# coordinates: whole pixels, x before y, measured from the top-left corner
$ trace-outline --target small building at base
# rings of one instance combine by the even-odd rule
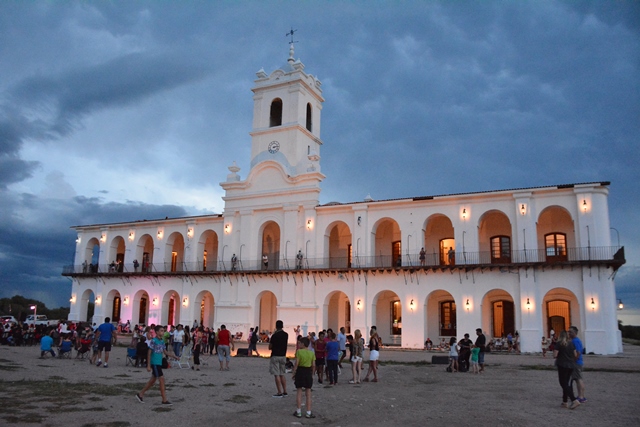
[[[269,74],[260,69],[255,80],[250,170],[243,181],[234,162],[221,186],[225,190],[223,214],[77,226],[75,262],[62,272],[73,280],[69,320],[88,321],[89,303],[94,303],[94,322],[105,318],[135,324],[199,324],[217,329],[222,323],[233,332],[247,333],[250,327],[272,332],[277,319],[282,319],[293,343],[293,328],[300,324],[303,333],[344,326],[349,334],[359,328],[365,336],[374,324],[386,345],[421,350],[428,338],[435,343],[482,329],[490,340],[518,333],[522,352],[540,352],[542,338],[575,324],[588,352],[608,354],[622,352],[614,283],[615,272],[625,263],[623,248],[611,245],[608,203],[609,182],[597,182],[383,200],[320,204],[321,156],[320,124],[323,101],[320,81],[307,72],[291,47],[286,64]]]

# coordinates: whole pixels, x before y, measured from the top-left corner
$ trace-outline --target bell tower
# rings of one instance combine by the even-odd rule
[[[267,75],[263,69],[256,73],[257,77],[254,88],[254,109],[252,131],[251,169],[262,161],[271,160],[280,163],[289,176],[293,177],[310,172],[320,172],[319,160],[321,143],[320,136],[321,110],[323,101],[321,83],[317,78],[304,72],[304,66],[300,60],[294,59],[294,47],[293,42],[290,46],[288,61],[282,67]]]
[[[251,162],[247,178],[243,181],[238,174],[240,168],[234,163],[229,169],[231,173],[221,185],[225,191],[225,212],[272,207],[281,205],[314,207],[318,204],[321,181],[325,178],[320,169],[320,150],[322,143],[320,136],[321,111],[324,100],[322,96],[321,83],[315,76],[305,73],[302,61],[294,59],[294,46],[291,42],[287,62],[269,75],[262,69],[256,73],[257,78],[252,89],[254,104],[251,138]]]

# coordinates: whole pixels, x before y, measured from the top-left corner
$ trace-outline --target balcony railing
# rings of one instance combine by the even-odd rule
[[[235,272],[268,272],[298,270],[338,270],[361,269],[396,268],[449,268],[506,265],[520,266],[525,265],[590,264],[608,264],[618,267],[625,263],[624,247],[587,247],[583,248],[524,250],[518,250],[493,256],[491,251],[471,252],[461,251],[454,254],[427,254],[424,261],[419,260],[419,254],[407,254],[401,257],[394,257],[390,255],[317,258],[282,258],[276,261],[270,260],[266,267],[261,260],[237,260],[236,262],[220,260],[214,263],[193,262],[189,263],[154,263],[135,267],[130,263],[112,265],[106,264],[72,265],[63,267],[63,275],[144,274],[197,274]]]

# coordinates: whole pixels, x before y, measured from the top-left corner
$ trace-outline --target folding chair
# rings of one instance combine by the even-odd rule
[[[185,368],[187,369],[191,367],[190,363],[190,359],[192,356],[192,349],[191,345],[188,346],[183,348],[181,356],[179,360],[171,362],[173,367],[177,367],[181,369]]]
[[[84,359],[88,357],[89,357],[91,345],[91,340],[82,339],[80,342],[80,346],[77,350],[76,359]]]
[[[136,348],[127,348],[127,352],[125,366],[135,366],[136,364],[136,356],[137,352]]]
[[[59,349],[59,358],[65,358],[70,359],[72,347],[72,345],[71,341],[63,341],[60,346]]]

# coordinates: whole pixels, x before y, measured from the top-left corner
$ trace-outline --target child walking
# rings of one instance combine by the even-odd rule
[[[476,345],[472,345],[471,352],[471,366],[474,374],[479,374],[479,369],[478,360],[480,349],[481,348],[474,346]]]
[[[166,350],[166,346],[162,338],[165,329],[161,326],[155,326],[155,336],[151,341],[149,345],[148,356],[147,371],[152,372],[152,376],[141,392],[135,395],[137,399],[140,403],[144,403],[144,393],[154,385],[157,379],[159,379],[160,389],[163,405],[173,405],[170,401],[167,400],[165,388],[165,382],[162,369],[162,362],[163,356],[175,358],[174,359],[179,361],[179,357],[169,354]]]
[[[305,388],[306,406],[305,418],[315,418],[315,415],[311,412],[312,408],[312,399],[311,394],[313,382],[313,367],[315,360],[315,352],[308,349],[310,341],[308,337],[303,337],[297,341],[296,359],[293,370],[293,378],[295,386],[297,390],[297,395],[296,400],[297,408],[293,415],[298,418],[302,417],[301,407],[302,405],[302,389]]]

